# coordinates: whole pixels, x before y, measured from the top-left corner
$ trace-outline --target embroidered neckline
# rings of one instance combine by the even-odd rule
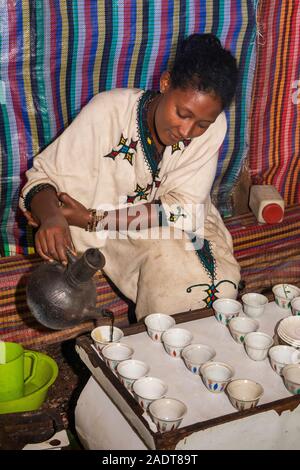
[[[147,118],[147,114],[149,105],[154,98],[159,95],[157,91],[148,90],[143,93],[139,99],[137,107],[137,131],[146,164],[151,173],[153,177],[157,171],[161,157],[154,142],[148,125]],[[178,150],[182,152],[190,143],[192,139],[184,139],[171,146],[171,155]],[[183,148],[179,145],[182,144]]]
[[[147,114],[149,105],[154,98],[158,95],[158,92],[149,90],[144,92],[140,98],[138,103],[137,114],[137,127],[139,139],[140,140],[144,158],[148,168],[154,177],[158,167],[159,160],[161,160],[160,155],[153,140],[148,124],[147,119]]]

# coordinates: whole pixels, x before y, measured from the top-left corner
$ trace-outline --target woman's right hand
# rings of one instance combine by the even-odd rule
[[[57,260],[63,264],[67,264],[67,257],[66,252],[68,248],[73,254],[76,254],[73,244],[68,224],[65,218],[61,214],[56,214],[49,217],[41,223],[35,237],[35,243],[37,252],[44,260],[51,261]]]

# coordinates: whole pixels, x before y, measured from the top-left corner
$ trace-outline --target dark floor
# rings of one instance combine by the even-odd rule
[[[42,352],[44,352],[56,360],[59,368],[59,374],[57,380],[49,390],[47,403],[44,405],[58,410],[65,426],[74,431],[74,411],[77,400],[89,377],[90,377],[90,373],[77,354],[75,350],[75,340],[70,340],[59,344],[47,346]]]

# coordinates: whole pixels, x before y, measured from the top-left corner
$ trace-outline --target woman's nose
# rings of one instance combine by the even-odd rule
[[[192,130],[193,126],[191,123],[185,123],[185,124],[180,126],[179,132],[181,139],[186,139],[190,138],[192,134]]]

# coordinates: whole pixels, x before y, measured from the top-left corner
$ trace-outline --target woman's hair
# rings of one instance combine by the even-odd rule
[[[207,93],[212,93],[218,96],[221,100],[223,108],[228,107],[234,96],[237,84],[238,74],[238,70],[235,57],[227,50],[223,48],[218,38],[212,34],[192,34],[183,41],[177,52],[173,67],[170,72],[171,78],[171,83],[174,88],[192,88]]]

